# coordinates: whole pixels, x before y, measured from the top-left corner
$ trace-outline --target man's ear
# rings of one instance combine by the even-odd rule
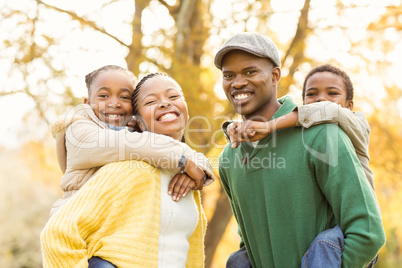
[[[346,102],[346,106],[345,107],[351,110],[353,110],[353,106],[354,106],[353,100],[347,100]]]
[[[90,105],[89,99],[88,98],[84,98],[84,104],[86,104]]]
[[[272,70],[272,83],[274,87],[279,81],[281,77],[281,69],[278,67],[274,67]]]

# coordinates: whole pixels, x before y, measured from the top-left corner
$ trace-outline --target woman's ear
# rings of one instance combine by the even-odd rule
[[[89,99],[88,98],[84,98],[84,104],[86,104],[90,105]]]

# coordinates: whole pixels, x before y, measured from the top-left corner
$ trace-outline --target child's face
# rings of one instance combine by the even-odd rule
[[[304,102],[306,104],[323,101],[328,101],[336,103],[341,105],[342,107],[347,108],[352,110],[353,106],[353,100],[347,100],[347,93],[345,85],[341,77],[331,72],[317,72],[308,79],[306,83],[306,88]]]
[[[131,97],[134,90],[132,79],[129,75],[122,71],[116,70],[109,70],[101,73],[96,78],[91,87],[90,96],[84,100],[85,103],[90,105],[97,117],[102,121],[108,124],[118,126],[124,126],[131,117],[132,115],[132,108]]]
[[[179,140],[181,139],[183,131],[187,123],[188,117],[188,112],[187,105],[184,99],[181,88],[169,77],[157,76],[146,81],[142,86],[139,92],[137,105],[139,114],[146,125],[140,124],[141,129],[160,134],[163,134]]]

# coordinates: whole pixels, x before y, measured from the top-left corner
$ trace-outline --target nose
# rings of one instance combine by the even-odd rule
[[[321,94],[317,97],[316,102],[327,101],[327,99],[325,95],[323,94]]]
[[[111,109],[115,109],[121,107],[121,102],[120,104],[119,98],[112,98],[114,97],[110,98],[109,103],[108,101],[107,107]]]
[[[162,102],[159,104],[159,108],[163,109],[171,107],[171,104],[168,102]]]
[[[232,85],[231,86],[236,89],[240,89],[247,85],[248,83],[247,79],[244,79],[244,77],[240,75],[239,75],[237,76],[236,76],[232,82]]]

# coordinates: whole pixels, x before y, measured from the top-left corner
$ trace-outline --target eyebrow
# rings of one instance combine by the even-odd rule
[[[154,93],[150,93],[146,95],[143,97],[143,100],[148,97],[153,96],[156,94]],[[180,94],[180,90],[179,90],[175,88],[169,88],[165,91],[168,92],[169,92],[173,90],[178,91]]]
[[[257,66],[249,66],[247,67],[242,69],[242,71],[246,71],[252,69],[257,69]]]
[[[338,87],[334,86],[329,86],[324,88],[327,90],[335,89],[336,90],[341,91],[343,90]],[[306,91],[314,90],[318,90],[317,89],[316,87],[310,87],[312,88],[307,88]]]
[[[122,91],[127,92],[131,94],[133,93],[128,89],[126,88],[121,88],[118,90]],[[98,91],[103,90],[110,91],[111,88],[107,87],[102,87],[98,89]]]
[[[242,72],[247,71],[253,69],[257,69],[257,66],[250,66],[246,67],[241,70]],[[234,71],[231,70],[226,70],[221,73],[230,73]]]

